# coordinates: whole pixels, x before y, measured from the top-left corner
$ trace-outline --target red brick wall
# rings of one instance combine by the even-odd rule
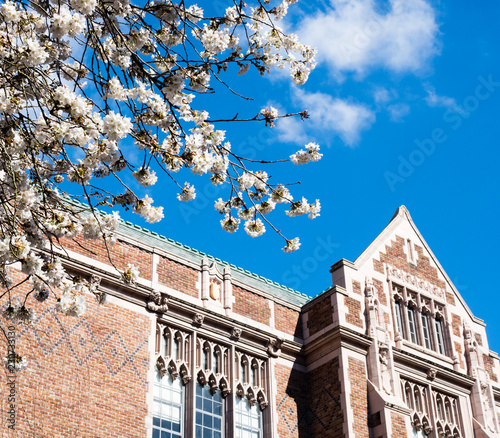
[[[385,307],[387,304],[387,298],[386,293],[384,289],[384,285],[382,281],[376,279],[372,279],[372,282],[377,291],[380,304],[384,305]]]
[[[321,299],[316,302],[313,307],[308,310],[307,315],[308,315],[307,326],[309,330],[309,335],[311,336],[333,323],[333,309],[331,303],[331,295],[326,295]]]
[[[496,374],[494,372],[494,359],[488,355],[484,354],[483,353],[483,358],[484,366],[486,371],[489,375],[490,379],[495,382],[498,382],[498,378]]]
[[[446,300],[448,304],[455,305],[455,297],[453,293],[447,292],[446,293]]]
[[[456,315],[457,314],[452,314],[452,330],[454,335],[460,337],[461,337],[462,331],[462,324],[460,316]]]
[[[145,419],[147,414],[146,394],[147,390],[146,378],[149,366],[148,341],[150,323],[147,317],[110,303],[99,306],[91,296],[86,296],[87,308],[86,314],[82,318],[67,317],[54,310],[56,298],[52,295],[42,305],[30,296],[27,303],[38,314],[34,325],[16,325],[16,352],[28,358],[28,368],[16,374],[16,400],[15,405],[17,425],[15,434],[7,435],[8,430],[5,425],[7,402],[4,392],[8,371],[4,366],[0,366],[0,380],[2,385],[0,400],[0,416],[2,436],[31,437],[67,437],[90,438],[119,436],[133,438],[146,437]],[[26,284],[18,288],[14,303],[26,292]],[[0,314],[0,325],[5,328],[13,324]],[[6,344],[4,340],[0,343],[0,357],[6,357]]]
[[[391,412],[392,432],[392,437],[395,438],[406,438],[408,437],[405,423],[405,420],[403,416],[394,412]]]
[[[361,295],[362,294],[361,287],[360,283],[357,281],[353,280],[352,283],[352,288],[353,292],[354,292]]]
[[[159,283],[167,286],[180,292],[182,292],[193,297],[198,298],[199,294],[196,284],[198,280],[198,271],[164,257],[160,257],[160,259],[157,268],[158,279]]]
[[[381,273],[381,274],[385,274],[384,270],[383,263],[376,259],[372,259],[373,263],[373,267],[375,271]]]
[[[276,416],[278,435],[281,438],[301,438],[309,436],[308,421],[307,422],[309,405],[308,401],[307,374],[279,364],[275,364],[275,375],[277,388],[276,401]]]
[[[275,328],[288,334],[292,335],[296,337],[303,338],[302,324],[302,320],[300,312],[294,310],[286,307],[279,304],[275,304],[275,310],[274,314],[275,320]]]
[[[348,372],[351,389],[350,400],[351,406],[353,413],[353,420],[354,438],[366,438],[369,436],[368,427],[368,411],[367,388],[367,382],[365,366],[364,362],[355,358],[349,357],[348,360]]]
[[[346,315],[346,321],[358,327],[363,328],[363,323],[361,317],[361,302],[353,298],[349,297],[345,297],[344,300],[345,305],[349,311]]]
[[[244,316],[265,324],[269,326],[270,318],[270,313],[269,300],[263,297],[236,286],[233,285],[233,295],[235,299],[233,307],[233,312]]]
[[[419,277],[438,287],[443,288],[445,287],[445,282],[439,279],[437,269],[431,266],[429,258],[424,255],[424,251],[422,247],[415,245],[415,249],[418,254],[417,266],[408,262],[407,256],[404,250],[405,240],[397,235],[396,237],[396,241],[392,241],[390,246],[386,245],[385,253],[381,252],[379,254],[380,264],[374,262],[374,268],[377,272],[384,273],[381,263],[386,263],[396,268],[401,269],[408,273]]]
[[[341,383],[339,377],[339,360],[336,356],[332,360],[309,373],[308,378],[310,413],[309,417],[310,421],[309,432],[309,436],[327,438],[344,438],[343,426],[344,420],[344,416],[341,404]]]
[[[114,265],[120,270],[124,270],[129,263],[133,264],[138,267],[140,277],[151,281],[152,265],[152,253],[139,248],[119,240],[115,245],[108,245],[109,254]],[[104,263],[110,264],[106,247],[101,240],[85,240],[79,237],[73,240],[63,239],[63,243],[66,248],[95,260],[98,260]]]

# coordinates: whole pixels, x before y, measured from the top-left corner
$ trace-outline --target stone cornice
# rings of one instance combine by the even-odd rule
[[[349,328],[341,326],[335,326],[310,343],[306,344],[304,350],[306,363],[309,365],[320,359],[330,353],[342,347],[354,351],[361,354],[366,355],[369,348],[373,341],[370,337],[364,335]]]
[[[427,377],[427,371],[431,368],[437,369],[437,376],[434,382],[437,383],[441,383],[449,387],[453,387],[457,390],[470,392],[471,389],[475,381],[475,379],[464,374],[443,366],[437,363],[393,347],[393,355],[395,363],[395,367],[401,371],[408,373],[409,376],[416,375],[425,381]]]

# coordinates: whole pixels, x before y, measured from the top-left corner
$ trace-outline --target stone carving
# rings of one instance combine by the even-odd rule
[[[431,381],[432,381],[436,378],[437,374],[437,370],[434,368],[429,368],[427,371],[427,379]]]
[[[257,396],[257,401],[262,411],[267,407],[269,403],[268,402],[263,391],[259,391],[258,395]]]
[[[384,343],[379,343],[379,359],[381,366],[382,388],[388,395],[392,395],[391,374],[389,368],[389,347]]]
[[[158,313],[166,313],[168,310],[168,297],[164,294],[163,294],[158,291],[152,291],[148,299],[147,307],[150,311]]]
[[[387,275],[400,281],[401,282],[411,286],[429,294],[434,295],[440,298],[445,299],[446,295],[444,289],[433,285],[427,281],[420,279],[413,275],[408,273],[401,269],[396,268],[388,265],[387,268]]]
[[[193,316],[193,324],[199,326],[200,326],[203,324],[204,320],[204,315],[197,313]]]
[[[267,349],[268,354],[272,357],[276,358],[280,356],[281,352],[281,348],[284,342],[284,339],[279,337],[275,339],[270,338],[268,342]]]
[[[160,355],[157,359],[156,363],[156,367],[158,370],[162,378],[163,377],[164,377],[167,372],[167,370],[166,365],[164,360]]]
[[[485,426],[493,432],[496,432],[495,427],[495,422],[494,415],[493,411],[491,407],[489,393],[489,386],[486,382],[481,382],[481,395],[483,406]]]
[[[239,340],[241,336],[242,332],[242,330],[238,328],[234,327],[233,327],[231,331],[231,336],[230,336],[232,339]]]

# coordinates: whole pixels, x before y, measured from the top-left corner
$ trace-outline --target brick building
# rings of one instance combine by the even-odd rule
[[[15,327],[16,349],[28,357],[29,367],[15,376],[15,431],[9,429],[8,370],[0,370],[0,436],[63,438],[96,437],[144,438],[295,437],[348,438],[388,437],[483,438],[500,436],[500,368],[497,354],[489,350],[484,323],[473,315],[416,228],[406,208],[400,207],[386,228],[353,263],[343,259],[331,266],[332,287],[314,299],[126,222],[121,225],[119,242],[112,248],[112,261],[121,270],[130,262],[140,267],[140,279],[134,287],[124,285],[106,257],[105,249],[94,243],[90,249],[70,241],[65,262],[67,269],[83,276],[98,275],[109,297],[106,305],[98,305],[89,297],[84,318],[65,317],[54,309],[54,300],[38,305],[36,324]],[[11,324],[0,316],[0,324],[6,331]],[[19,300],[26,292],[23,284],[16,293]],[[1,356],[6,356],[6,346],[1,343]]]

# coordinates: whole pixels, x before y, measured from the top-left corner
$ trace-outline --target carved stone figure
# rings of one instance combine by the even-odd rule
[[[386,343],[379,343],[379,360],[381,364],[382,389],[388,394],[390,395],[392,394],[391,375],[389,368],[389,349]]]
[[[202,314],[196,313],[193,317],[193,324],[198,325],[196,326],[200,326],[202,325],[204,321],[204,317]]]
[[[238,328],[234,327],[233,327],[231,331],[231,338],[237,340],[241,337],[242,330]]]
[[[427,372],[427,379],[431,381],[432,381],[436,378],[437,372],[438,371],[434,368],[429,368]]]
[[[159,291],[153,291],[150,295],[148,300],[147,307],[150,311],[158,313],[166,313],[168,310],[168,298],[165,294],[161,294]]]
[[[272,357],[276,358],[280,356],[281,352],[281,348],[284,342],[284,339],[278,337],[278,338],[274,339],[270,338],[268,342],[267,349],[268,354]]]
[[[495,422],[494,415],[493,411],[491,407],[489,393],[489,385],[484,382],[481,382],[481,393],[483,405],[484,414],[485,418],[485,426],[494,433],[495,431]]]

